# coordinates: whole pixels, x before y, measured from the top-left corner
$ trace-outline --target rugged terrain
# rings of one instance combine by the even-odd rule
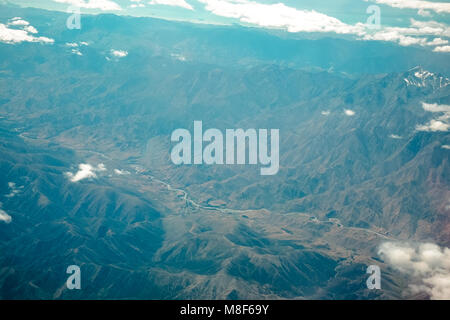
[[[417,129],[447,113],[425,111],[424,104],[450,105],[449,55],[385,44],[337,39],[308,40],[283,38],[260,31],[239,27],[217,27],[106,15],[84,17],[81,31],[64,29],[65,15],[38,10],[1,7],[0,22],[19,15],[56,41],[50,45],[31,43],[0,45],[0,208],[13,219],[10,223],[0,222],[0,299],[111,298],[175,299],[247,298],[388,299],[405,297],[406,278],[381,262],[376,249],[385,240],[429,241],[450,247],[449,207],[450,186],[450,136],[447,131],[426,131]],[[259,166],[174,166],[170,160],[170,134],[177,128],[192,129],[194,120],[202,120],[205,128],[280,128],[280,172],[274,176],[259,176]],[[383,268],[383,291],[366,290],[366,267],[378,263]],[[73,263],[82,267],[82,291],[70,291],[65,288],[66,268]],[[98,169],[93,177],[75,182],[70,180],[83,163]],[[88,42],[76,55],[66,43],[82,42]],[[126,58],[111,57],[111,49],[128,51]]]

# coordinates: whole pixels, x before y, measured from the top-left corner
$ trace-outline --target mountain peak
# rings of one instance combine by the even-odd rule
[[[428,87],[434,90],[445,87],[450,84],[450,79],[447,78],[439,74],[434,73],[424,69],[420,65],[410,69],[405,74],[405,78],[403,79],[408,86],[423,87]]]

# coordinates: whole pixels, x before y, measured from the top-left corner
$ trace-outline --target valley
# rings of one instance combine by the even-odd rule
[[[410,278],[381,259],[378,248],[385,243],[431,243],[450,247],[450,143],[448,109],[450,102],[450,61],[447,54],[414,47],[395,46],[389,43],[328,38],[301,39],[240,26],[210,26],[148,18],[133,18],[108,14],[83,16],[82,30],[65,30],[65,13],[0,5],[0,22],[19,16],[30,21],[41,33],[54,39],[54,43],[0,43],[0,208],[4,222],[0,220],[0,299],[397,299],[418,297],[409,290]],[[180,127],[194,133],[194,121],[202,121],[203,126],[225,132],[227,128],[267,128],[279,130],[279,169],[274,175],[261,175],[260,166],[244,164],[173,164],[171,134]],[[79,265],[83,273],[82,290],[68,290],[65,286],[67,265]],[[369,265],[381,266],[384,290],[367,290],[366,271]],[[71,44],[83,43],[75,54]]]

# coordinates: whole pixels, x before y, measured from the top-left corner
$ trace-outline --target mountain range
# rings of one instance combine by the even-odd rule
[[[0,223],[0,299],[393,299],[418,297],[407,292],[408,277],[386,264],[376,252],[384,241],[427,241],[450,247],[450,136],[447,129],[450,100],[449,54],[376,42],[329,38],[306,39],[238,26],[218,26],[110,15],[82,16],[82,30],[66,30],[64,13],[0,5],[0,23],[19,15],[55,43],[0,43],[0,208],[12,221]],[[270,128],[280,129],[280,170],[276,176],[260,176],[258,166],[175,165],[170,161],[171,133],[178,128],[192,129],[195,120],[202,120],[204,128]],[[374,263],[383,267],[383,291],[366,289],[366,267]],[[82,272],[82,290],[68,290],[65,285],[67,265],[80,265]]]

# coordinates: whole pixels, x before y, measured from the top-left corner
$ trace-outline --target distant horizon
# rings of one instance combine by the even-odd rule
[[[134,17],[147,17],[167,20],[210,25],[237,25],[268,30],[273,32],[282,31],[293,34],[306,36],[314,34],[316,37],[325,36],[340,38],[346,37],[358,40],[388,41],[404,46],[420,46],[426,49],[442,52],[450,52],[450,6],[444,2],[421,1],[420,6],[413,3],[404,7],[397,6],[393,0],[337,0],[330,4],[329,1],[305,1],[301,3],[289,0],[240,0],[246,6],[235,3],[236,0],[104,0],[89,0],[89,9],[86,4],[80,8],[82,14],[96,14],[109,13],[121,16]],[[38,2],[30,0],[2,0],[0,4],[12,4],[32,8],[38,8],[67,13],[67,8],[74,4],[80,4],[84,0],[43,0]],[[374,29],[366,25],[369,21],[373,22],[377,19],[369,16],[380,14],[380,27]],[[173,5],[164,5],[160,3],[173,3]],[[302,22],[305,18],[309,21]]]
[[[44,0],[30,7],[0,1],[0,300],[173,300],[164,311],[170,319],[200,315],[215,319],[227,315],[281,317],[274,301],[301,300],[373,300],[450,299],[450,27],[447,22],[450,4],[423,0],[340,0],[327,4],[322,0],[306,0],[294,6],[295,0],[95,0]],[[129,16],[139,9],[159,16]],[[207,302],[188,304],[192,300],[218,300],[215,308]],[[201,24],[191,21],[195,17],[205,19]],[[265,300],[263,305],[249,301],[259,300]],[[208,24],[213,20],[228,24]]]

